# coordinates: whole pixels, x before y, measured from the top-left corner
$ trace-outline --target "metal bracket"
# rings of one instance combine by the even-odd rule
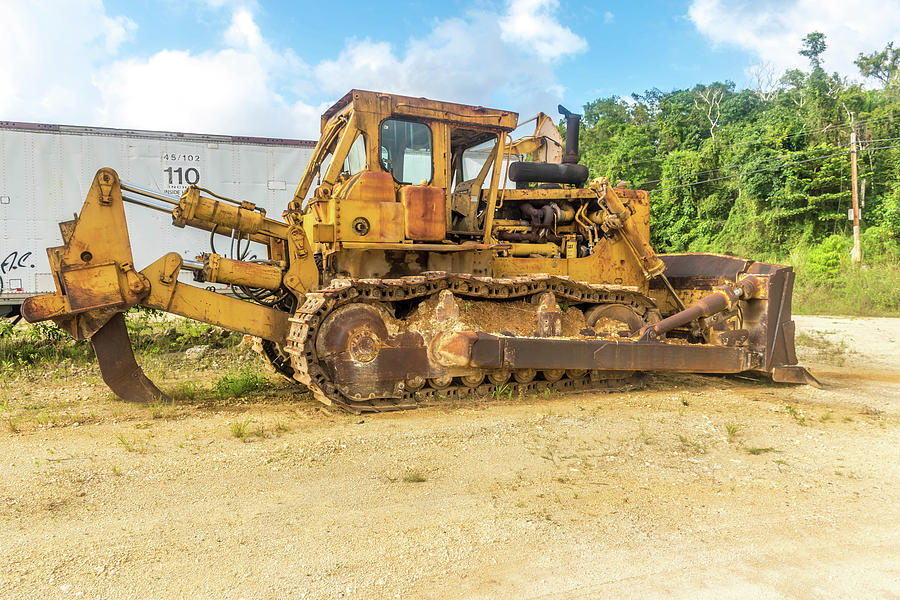
[[[182,260],[179,254],[173,253],[167,253],[165,257],[164,267],[160,273],[160,282],[167,285],[172,284],[175,280],[182,264]]]
[[[99,201],[101,205],[110,205],[112,202],[111,194],[114,180],[110,174],[106,172],[102,172],[98,178],[98,182],[100,190],[100,196]]]

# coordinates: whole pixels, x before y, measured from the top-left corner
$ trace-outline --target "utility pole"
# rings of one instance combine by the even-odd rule
[[[854,242],[851,257],[852,262],[858,266],[861,262],[860,229],[860,214],[857,178],[858,178],[857,163],[857,141],[855,129],[855,120],[852,120],[850,138],[851,148],[850,152],[851,160],[851,184],[853,220],[853,230]]]

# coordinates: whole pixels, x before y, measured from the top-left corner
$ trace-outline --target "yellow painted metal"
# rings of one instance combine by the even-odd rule
[[[515,155],[532,155],[532,160],[539,162],[561,163],[563,155],[563,140],[553,120],[543,112],[539,112],[535,118],[535,129],[532,135],[512,142],[507,148],[507,153]]]
[[[89,191],[81,212],[74,225],[66,225],[62,228],[66,242],[64,246],[48,249],[48,257],[54,272],[56,293],[28,298],[23,304],[23,315],[31,322],[55,318],[60,318],[88,311],[115,309],[124,310],[136,304],[149,290],[149,283],[134,268],[118,174],[113,169],[101,169],[96,175]]]
[[[605,202],[605,206],[609,216],[607,220],[611,228],[615,229],[621,233],[621,238],[628,246],[638,261],[645,275],[648,279],[662,273],[665,269],[665,264],[655,253],[649,243],[649,235],[644,234],[635,221],[605,177],[592,180],[589,188],[596,191],[601,202]]]
[[[282,278],[282,269],[277,265],[235,260],[212,253],[204,255],[203,277],[206,282],[215,282],[276,291],[281,288]]]
[[[202,196],[199,188],[191,186],[184,192],[177,207],[173,208],[173,225],[183,228],[186,224],[205,223],[216,226],[228,231],[234,231],[246,235],[256,234],[284,239],[287,235],[287,224],[265,217],[264,212],[259,211],[254,204],[245,202],[238,206],[219,200]]]
[[[284,345],[289,327],[288,314],[281,311],[221,294],[178,282],[177,276],[182,264],[182,258],[176,253],[168,253],[140,272],[151,282],[151,290],[148,296],[141,301],[142,305],[220,326],[235,331],[263,338]]]
[[[510,244],[509,255],[515,257],[526,257],[534,255],[553,256],[559,256],[561,251],[557,244],[549,243],[514,243]]]

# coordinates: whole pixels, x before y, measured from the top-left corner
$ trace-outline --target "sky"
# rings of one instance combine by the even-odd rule
[[[854,61],[858,53],[880,50],[890,41],[900,41],[900,0],[657,0],[622,2],[563,0],[446,0],[442,2],[414,2],[241,0],[0,0],[0,120],[306,139],[318,138],[321,112],[353,87],[514,110],[525,120],[540,110],[555,116],[558,102],[579,113],[585,103],[608,96],[693,87],[697,83],[732,80],[740,87],[753,87],[759,66],[777,73],[808,64],[797,52],[806,33],[817,30],[826,34],[825,70],[860,80]]]

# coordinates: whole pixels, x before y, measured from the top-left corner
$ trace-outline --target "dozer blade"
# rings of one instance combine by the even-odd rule
[[[90,338],[94,348],[104,382],[119,398],[131,402],[144,402],[148,403],[167,399],[166,395],[150,380],[146,376],[136,362],[127,331],[123,313],[117,313]]]

